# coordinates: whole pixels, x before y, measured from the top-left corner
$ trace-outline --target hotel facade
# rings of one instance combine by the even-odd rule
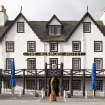
[[[21,89],[23,94],[32,94],[36,91],[40,92],[41,89],[44,88],[48,95],[50,84],[50,79],[55,76],[58,80],[58,93],[60,94],[64,90],[68,91],[71,95],[76,96],[83,96],[87,95],[90,96],[92,95],[91,84],[91,79],[92,65],[95,61],[96,65],[96,75],[97,77],[96,96],[105,96],[105,39],[105,11],[100,20],[96,21],[88,11],[87,11],[81,19],[82,20],[76,21],[72,20],[68,21],[63,21],[59,19],[55,14],[49,21],[28,21],[22,13],[20,12],[17,17],[13,20],[8,20],[8,17],[6,13],[6,9],[1,5],[0,12],[0,78],[1,94],[9,94],[11,89],[10,84],[11,64],[13,60],[15,62],[16,74],[16,81],[15,94],[18,94]]]

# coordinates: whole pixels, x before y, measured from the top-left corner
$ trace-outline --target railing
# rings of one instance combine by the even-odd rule
[[[85,72],[85,76],[91,76],[92,70],[93,69],[80,69],[76,70],[70,69],[63,69],[63,70],[61,73],[61,69],[59,64],[59,67],[55,68],[57,69],[49,69],[51,68],[47,67],[47,75],[49,75],[49,73],[55,73],[56,74],[58,72],[60,74],[63,72],[63,75],[66,76],[71,76],[71,70],[73,75],[74,76],[82,76],[83,74],[83,72]],[[23,75],[23,71],[25,71],[25,75],[33,75],[33,77],[36,73],[38,77],[39,76],[45,75],[45,69],[37,69],[33,70],[25,69],[16,69],[16,73],[15,71],[17,77],[18,75],[22,76]],[[11,70],[6,70],[0,69],[0,75],[5,76],[11,75]],[[105,69],[101,69],[103,70],[96,70],[96,75],[99,76],[105,76]]]

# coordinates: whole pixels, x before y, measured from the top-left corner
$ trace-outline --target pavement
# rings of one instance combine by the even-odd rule
[[[85,98],[81,97],[78,97],[66,98],[66,102],[63,98],[64,97],[58,97],[56,102],[52,102],[48,101],[48,98],[46,97],[43,99],[40,98],[42,97],[36,97],[27,95],[23,96],[19,96],[15,95],[16,96],[6,95],[0,95],[0,105],[40,105],[38,104],[43,105],[51,105],[49,104],[54,105],[91,105],[89,104],[94,105],[105,105],[105,97],[94,97],[96,98],[92,97]]]

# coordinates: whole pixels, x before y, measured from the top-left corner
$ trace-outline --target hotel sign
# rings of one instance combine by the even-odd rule
[[[48,69],[47,71],[47,75],[50,76],[61,76],[62,74],[62,73],[61,69],[57,69],[51,70],[53,69]]]
[[[85,52],[24,52],[23,55],[26,56],[82,56],[86,55]]]

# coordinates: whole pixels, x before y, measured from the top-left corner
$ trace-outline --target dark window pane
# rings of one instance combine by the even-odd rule
[[[65,91],[69,90],[69,80],[65,79],[64,81],[63,79],[63,86],[64,90],[67,90]]]
[[[35,52],[36,50],[36,42],[34,41],[28,41],[27,44],[27,51],[30,52]]]
[[[43,87],[44,89],[45,83],[44,79],[39,79],[39,89],[40,91]]]
[[[75,70],[81,69],[81,59],[79,58],[72,58],[72,69]]]
[[[56,58],[50,58],[50,68],[53,69],[57,69],[58,67],[58,59]]]
[[[10,82],[10,80],[8,79],[4,79],[4,89],[11,89]]]
[[[75,90],[81,90],[81,80],[73,80],[72,85],[72,89]]]
[[[50,51],[53,52],[57,52],[58,50],[58,43],[56,42],[51,42],[50,45]]]
[[[6,52],[14,52],[14,41],[6,41]]]
[[[90,33],[91,31],[91,22],[84,22],[83,25],[83,32],[86,33]]]
[[[7,70],[11,70],[12,65],[14,58],[6,58],[6,68]]]
[[[103,69],[103,59],[101,58],[94,58],[94,62],[96,63],[96,69],[99,70]]]
[[[103,41],[94,41],[94,51],[97,52],[103,51],[102,50],[102,45],[103,47],[102,42]]]
[[[96,85],[96,90],[102,91],[103,89],[103,80],[97,80]]]
[[[24,33],[24,22],[17,22],[17,32],[20,33]]]
[[[36,68],[36,59],[34,58],[28,58],[27,61],[27,68],[30,70],[35,70]]]
[[[33,89],[34,91],[35,87],[35,80],[34,79],[30,79],[30,78],[26,80],[26,88],[29,89]]]
[[[75,52],[80,52],[81,50],[81,42],[79,41],[73,41],[72,44],[72,51]]]
[[[49,35],[60,35],[61,33],[61,25],[50,25],[49,28]]]

